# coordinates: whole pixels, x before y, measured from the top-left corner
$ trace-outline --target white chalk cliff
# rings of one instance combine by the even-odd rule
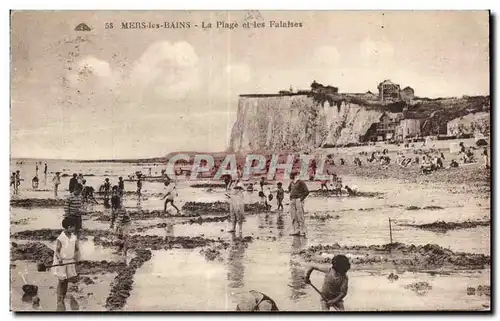
[[[244,96],[240,97],[238,108],[237,119],[232,130],[229,149],[235,152],[264,151],[308,151],[326,145],[354,143],[359,141],[360,136],[364,135],[373,123],[378,121],[382,111],[374,108],[369,108],[352,103],[341,102],[342,104],[331,106],[328,102],[320,103],[305,95],[279,95],[274,96],[256,96],[252,97]]]

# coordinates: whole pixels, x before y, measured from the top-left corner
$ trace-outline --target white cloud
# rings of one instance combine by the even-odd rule
[[[247,64],[243,63],[234,63],[226,66],[225,71],[226,76],[229,78],[231,84],[234,85],[239,85],[247,83],[252,79],[252,72],[250,68]]]
[[[193,47],[186,42],[171,43],[167,41],[152,43],[144,52],[137,61],[133,62],[128,69],[112,68],[109,62],[98,59],[92,56],[88,56],[76,62],[71,71],[68,72],[67,78],[69,86],[79,90],[79,93],[91,92],[94,97],[101,95],[99,100],[106,101],[113,99],[120,101],[131,101],[135,103],[156,104],[167,101],[184,99],[192,91],[198,89],[201,83],[198,65],[198,57]],[[103,91],[99,89],[110,89]]]
[[[255,83],[252,81],[254,77],[252,70],[248,64],[241,62],[233,62],[224,66],[212,73],[210,79],[208,81],[210,84],[210,94],[225,100],[227,101],[221,101],[219,105],[226,107],[229,105],[236,106],[235,99],[237,99],[238,95],[242,93],[253,92]]]
[[[379,62],[392,59],[394,55],[394,49],[392,45],[386,42],[382,41],[375,41],[370,38],[365,38],[360,44],[360,55],[362,59],[368,62]]]
[[[69,83],[71,87],[75,88],[79,87],[83,87],[90,84],[95,84],[95,82],[100,82],[99,85],[103,84],[111,87],[115,85],[117,80],[113,73],[109,63],[103,60],[98,59],[92,56],[89,56],[82,59],[77,62],[75,67],[69,72],[68,77]]]
[[[201,84],[198,66],[199,59],[193,47],[185,41],[172,44],[166,41],[155,43],[148,47],[144,53],[134,65],[130,73],[129,93],[135,93],[144,96],[144,93],[152,93],[160,99],[182,99],[191,91],[196,90]]]
[[[333,66],[337,65],[340,60],[340,54],[336,47],[332,46],[324,46],[317,48],[314,52],[314,59],[315,63],[321,66]]]

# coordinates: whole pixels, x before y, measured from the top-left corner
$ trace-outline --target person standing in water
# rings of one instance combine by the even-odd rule
[[[309,191],[306,184],[301,179],[300,181],[297,173],[292,173],[291,176],[292,181],[290,184],[288,189],[290,193],[290,213],[292,221],[293,231],[292,236],[306,235],[306,231],[304,215],[304,204],[305,198],[309,195]]]
[[[56,244],[54,253],[53,264],[59,264],[75,262],[76,263],[81,259],[78,238],[75,232],[75,221],[71,218],[67,217],[62,220],[63,231],[56,240]],[[76,269],[75,264],[66,265],[54,267],[54,275],[58,278],[57,295],[57,311],[66,311],[66,309],[64,301],[67,293],[69,280],[74,279],[78,276]]]
[[[13,187],[13,193],[16,194],[16,172],[12,172],[12,175],[10,177],[10,186]]]
[[[124,189],[124,182],[122,177],[119,177],[118,188],[118,193],[120,197],[120,199],[123,199]]]
[[[242,184],[238,181],[230,192],[229,194],[225,194],[230,200],[230,217],[231,227],[228,232],[232,233],[236,231],[236,225],[238,222],[239,230],[239,234],[242,235],[242,226],[244,219],[244,195],[243,188]]]
[[[54,197],[57,198],[58,196],[58,188],[61,183],[60,172],[56,172],[54,177],[52,181],[53,182],[54,190]]]
[[[180,215],[180,210],[178,209],[174,203],[175,196],[179,196],[178,195],[176,188],[174,184],[169,182],[170,181],[167,181],[164,183],[167,189],[167,194],[161,199],[163,200],[164,199],[165,200],[164,207],[164,212],[166,215],[167,211],[167,204],[169,204],[170,203],[176,210],[178,215],[179,213]]]
[[[137,183],[137,188],[138,204],[142,203],[141,202],[142,188],[142,184],[141,175],[137,175],[138,178]]]
[[[111,185],[109,179],[110,178],[105,178],[105,180],[103,184],[101,185],[102,189],[102,190],[98,191],[103,193],[104,203],[109,204],[110,199]]]
[[[113,229],[114,224],[116,221],[116,234],[119,244],[118,253],[122,253],[125,257],[127,252],[128,246],[128,240],[130,231],[131,223],[131,218],[129,214],[123,206],[119,197],[116,195],[111,198],[112,214],[111,229]]]
[[[65,207],[64,217],[72,219],[74,222],[74,227],[75,233],[78,237],[82,227],[82,223],[83,205],[81,193],[82,193],[83,187],[81,184],[77,184],[73,192],[67,197]]]
[[[282,183],[280,182],[278,182],[277,187],[277,192],[276,196],[277,200],[277,209],[283,211],[283,204],[282,204],[284,197],[284,191],[282,187]]]
[[[19,187],[21,183],[22,180],[20,175],[21,175],[19,170],[17,170],[15,174],[15,183],[14,188],[15,194],[19,194]]]
[[[260,184],[261,191],[264,191],[265,179],[266,178],[262,177],[260,179],[259,185]]]

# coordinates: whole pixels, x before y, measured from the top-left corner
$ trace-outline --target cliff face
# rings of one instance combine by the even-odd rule
[[[365,135],[372,123],[376,122],[382,113],[380,110],[362,107],[353,103],[338,102],[332,106],[327,102],[319,102],[306,95],[297,95],[293,96],[240,97],[238,108],[237,120],[233,127],[230,140],[230,150],[237,152],[262,151],[308,151],[324,145],[353,143],[358,142],[361,135]]]

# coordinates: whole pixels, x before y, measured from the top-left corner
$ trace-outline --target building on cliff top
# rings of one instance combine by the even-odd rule
[[[400,91],[400,85],[394,83],[390,80],[386,79],[378,85],[379,95],[379,99],[384,102],[387,101],[397,101],[401,100]]]
[[[334,95],[338,94],[338,87],[330,86],[329,85],[325,86],[319,83],[318,83],[314,80],[310,87],[311,87],[311,92],[316,93],[326,94],[330,94]]]
[[[400,94],[401,100],[405,101],[406,102],[411,103],[415,96],[415,92],[414,89],[408,86],[401,90]]]

